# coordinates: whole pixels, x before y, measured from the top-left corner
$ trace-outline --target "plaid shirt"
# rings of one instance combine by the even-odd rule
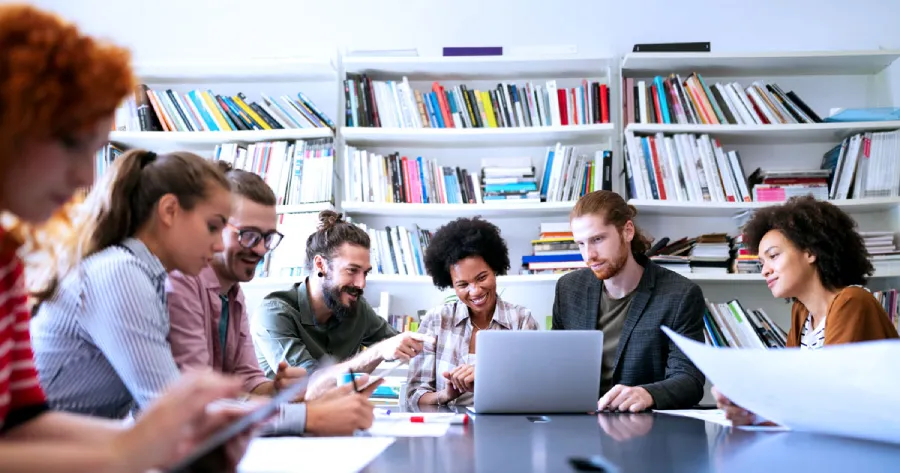
[[[467,306],[461,302],[453,302],[431,309],[421,320],[418,332],[435,337],[436,344],[425,343],[422,355],[412,358],[408,370],[408,382],[406,390],[407,405],[416,406],[423,395],[430,392],[439,392],[447,387],[448,381],[442,374],[466,362],[473,330]],[[488,329],[495,330],[535,330],[539,328],[529,309],[502,301],[498,298],[494,314]],[[473,393],[466,393],[450,403],[460,405],[471,403]]]

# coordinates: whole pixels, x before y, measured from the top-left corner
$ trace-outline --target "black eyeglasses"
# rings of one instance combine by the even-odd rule
[[[263,233],[257,229],[242,229],[230,224],[227,225],[236,231],[238,236],[238,242],[243,248],[250,249],[255,248],[262,240],[267,251],[271,251],[279,245],[283,238],[283,234],[274,230],[267,233]]]

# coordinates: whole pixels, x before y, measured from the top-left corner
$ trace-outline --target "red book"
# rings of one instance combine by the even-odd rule
[[[563,125],[567,125],[568,123],[567,98],[566,100],[566,89],[560,87],[557,91],[559,105],[560,117],[560,123]]]

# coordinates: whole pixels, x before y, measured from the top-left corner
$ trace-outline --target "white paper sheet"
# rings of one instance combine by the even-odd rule
[[[298,437],[277,437],[273,438],[257,438],[252,441],[238,468],[238,473],[309,473],[327,471],[333,473],[356,473],[364,468],[394,442],[395,438],[381,437],[338,437],[328,438]]]
[[[718,409],[684,409],[682,410],[654,410],[654,412],[671,415],[694,418],[726,427],[732,427],[732,423],[725,416],[724,410]],[[736,427],[741,430],[762,431],[785,431],[790,430],[786,427],[780,426],[744,425]]]
[[[714,409],[684,409],[682,410],[654,410],[654,412],[671,415],[687,417],[698,419],[720,425],[731,427],[731,422],[725,418],[724,410]]]
[[[367,431],[371,436],[392,437],[439,437],[445,435],[449,429],[450,424],[446,423],[419,423],[385,420],[387,421],[375,420],[373,424]]]
[[[900,418],[894,408],[900,401],[900,377],[895,366],[900,356],[900,340],[895,340],[828,346],[818,350],[782,349],[716,348],[681,336],[666,327],[661,328],[721,392],[737,404],[771,421],[794,430],[829,434],[895,443],[900,443]]]

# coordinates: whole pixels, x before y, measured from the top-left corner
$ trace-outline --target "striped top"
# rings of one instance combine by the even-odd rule
[[[53,409],[109,418],[122,418],[135,408],[144,407],[180,375],[167,338],[170,328],[165,292],[166,272],[161,262],[141,241],[130,237],[120,245],[107,248],[83,261],[78,268],[62,280],[54,296],[42,304],[32,322],[32,341],[41,382]]]
[[[27,421],[46,411],[47,407],[44,394],[38,382],[29,341],[29,314],[24,286],[24,267],[14,248],[0,254],[0,434],[9,429]],[[0,242],[5,238],[5,231],[0,226]]]
[[[809,314],[805,321],[801,334],[801,349],[807,349],[812,350],[822,348],[825,344],[825,317],[820,321],[818,326],[814,329],[812,326],[812,314]]]

